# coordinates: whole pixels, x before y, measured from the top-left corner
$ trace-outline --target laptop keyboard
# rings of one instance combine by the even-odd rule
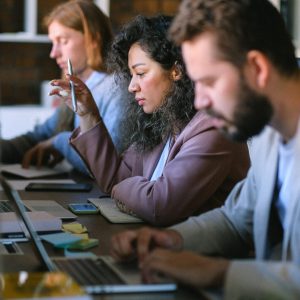
[[[80,285],[86,286],[97,285],[120,284],[125,284],[123,280],[104,262],[99,258],[95,260],[87,258],[79,258],[77,259],[60,259],[54,260],[55,264],[60,270],[65,272],[72,276]]]
[[[13,212],[13,210],[10,204],[9,205],[9,201],[0,201],[0,213],[3,212]]]

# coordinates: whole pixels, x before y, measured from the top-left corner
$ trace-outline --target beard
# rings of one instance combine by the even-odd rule
[[[260,133],[263,129],[270,121],[273,114],[273,109],[270,102],[269,98],[265,96],[258,93],[249,87],[242,75],[240,82],[238,95],[237,97],[239,101],[235,108],[232,121],[229,121],[222,116],[211,109],[207,109],[206,112],[210,115],[217,118],[222,119],[226,121],[227,125],[220,129],[227,137],[233,140],[241,142],[246,142],[250,138]]]

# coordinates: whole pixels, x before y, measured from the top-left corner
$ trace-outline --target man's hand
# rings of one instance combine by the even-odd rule
[[[142,264],[144,260],[154,248],[158,247],[163,248],[175,250],[179,250],[183,247],[183,242],[182,238],[180,234],[173,230],[161,230],[145,227],[135,231],[125,231],[113,236],[111,240],[111,255],[118,261],[126,261],[138,258],[140,264]]]
[[[39,167],[46,165],[50,167],[52,167],[62,160],[64,158],[63,157],[57,150],[53,148],[52,143],[52,139],[49,139],[39,143],[35,146],[26,152],[23,158],[22,165],[23,168],[29,168],[29,166],[33,164]]]
[[[203,288],[214,288],[223,286],[225,278],[230,262],[224,259],[202,256],[192,252],[184,251],[177,252],[163,249],[156,249],[146,257],[144,261],[141,265],[143,281],[148,282],[158,282],[165,281],[167,278],[172,279],[179,283],[189,286],[199,291]]]

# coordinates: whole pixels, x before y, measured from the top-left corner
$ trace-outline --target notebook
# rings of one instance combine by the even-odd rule
[[[98,208],[100,212],[106,219],[112,223],[140,223],[144,222],[143,220],[136,216],[130,215],[121,211],[116,205],[114,199],[113,199],[109,197],[102,197],[98,198],[89,198],[88,201],[94,204]]]
[[[36,232],[29,218],[28,217],[21,199],[17,191],[13,190],[3,177],[0,175],[0,181],[3,188],[8,197],[13,203],[18,214],[24,222],[27,228],[41,264],[48,271],[64,271],[73,277],[79,284],[83,286],[87,293],[94,294],[121,293],[161,292],[174,291],[177,287],[175,283],[171,282],[156,284],[141,284],[139,272],[136,265],[122,265],[114,263],[111,257],[77,258],[70,257],[50,258],[46,251],[41,239]]]

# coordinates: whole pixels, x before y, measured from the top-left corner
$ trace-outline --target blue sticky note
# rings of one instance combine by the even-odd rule
[[[95,258],[97,257],[94,253],[90,252],[72,252],[67,250],[69,249],[65,248],[64,253],[66,257],[83,258]]]
[[[72,234],[66,232],[62,232],[60,233],[56,233],[44,235],[39,236],[42,237],[40,238],[52,244],[53,246],[63,248],[68,247],[69,245],[79,241],[80,239],[81,241],[81,237],[76,236]]]

